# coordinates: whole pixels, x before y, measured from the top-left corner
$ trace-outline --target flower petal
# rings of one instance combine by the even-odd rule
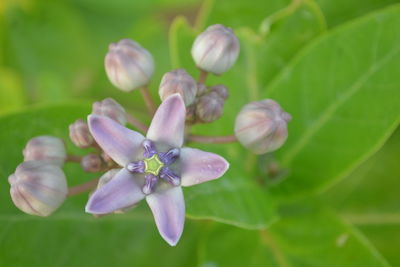
[[[154,116],[148,131],[147,134],[147,138],[156,142],[161,142],[169,145],[172,147],[181,147],[183,143],[184,135],[185,118],[186,114],[186,109],[182,97],[178,94],[173,94],[167,98],[162,102]]]
[[[116,122],[108,117],[96,115],[93,114],[88,116],[89,129],[94,138],[101,148],[116,162],[120,165],[124,166],[134,159],[135,153],[139,148],[144,138],[140,133],[136,132],[125,127]]]
[[[86,212],[94,214],[105,214],[110,213],[114,211],[126,208],[135,204],[144,198],[145,196],[142,191],[139,183],[135,177],[135,174],[131,173],[125,169],[121,169],[109,182],[105,184],[94,192],[91,196],[86,206]]]
[[[190,186],[201,183],[221,177],[229,168],[229,163],[222,157],[216,154],[208,152],[203,151],[198,149],[188,148],[182,148],[180,156],[181,162],[181,186]]]
[[[146,200],[152,211],[159,231],[161,235],[171,246],[175,246],[179,240],[181,235],[183,231],[185,216],[185,206],[183,194],[182,190],[180,186],[176,187],[173,187],[164,191],[154,193],[147,196]]]

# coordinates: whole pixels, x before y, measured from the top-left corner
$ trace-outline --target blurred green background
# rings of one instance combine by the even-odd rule
[[[21,150],[30,137],[47,133],[66,138],[68,124],[90,113],[91,102],[111,96],[145,122],[150,121],[138,91],[127,94],[117,90],[108,82],[102,63],[109,44],[123,38],[134,39],[151,52],[156,61],[156,71],[150,86],[155,100],[159,103],[157,88],[162,75],[173,68],[184,67],[194,76],[199,75],[190,56],[190,47],[196,35],[208,25],[218,23],[233,27],[241,42],[241,53],[237,64],[222,77],[209,77],[210,84],[225,83],[231,90],[223,118],[209,126],[201,125],[194,127],[196,133],[231,134],[235,116],[243,104],[267,96],[276,88],[285,87],[285,68],[296,68],[296,64],[321,47],[324,40],[333,47],[350,47],[354,51],[367,49],[370,23],[400,16],[398,0],[257,0],[253,1],[233,0],[155,0],[149,1],[113,0],[0,0],[0,206],[0,267],[39,266],[216,266],[400,266],[400,213],[399,183],[400,131],[394,131],[399,121],[398,106],[386,104],[388,122],[374,139],[364,139],[372,147],[354,156],[338,145],[327,152],[343,159],[343,168],[338,160],[326,165],[326,177],[307,177],[299,182],[302,196],[291,196],[295,182],[286,187],[274,186],[275,181],[268,180],[264,171],[265,157],[257,158],[237,145],[221,146],[191,145],[222,154],[233,163],[230,172],[220,181],[185,190],[188,215],[183,236],[177,247],[171,248],[159,236],[150,212],[144,203],[127,214],[96,219],[83,212],[86,195],[77,196],[68,200],[59,212],[48,218],[39,218],[23,214],[12,205],[9,195],[8,176],[22,160]],[[77,184],[97,175],[81,174],[76,166],[68,164],[66,170],[70,184]],[[361,55],[346,56],[341,65],[362,70]],[[388,31],[376,36],[382,43],[400,46],[400,42]],[[292,111],[291,100],[278,92],[276,96]],[[310,61],[314,72],[323,66],[329,55],[321,54],[321,67]],[[385,77],[394,88],[400,88],[400,81],[392,76]],[[300,129],[296,124],[305,115],[295,113],[293,133]],[[306,76],[298,80],[310,88],[314,84]],[[341,37],[342,32],[360,39],[360,43]],[[400,21],[393,19],[392,32],[399,32]],[[304,98],[321,102],[304,90]],[[340,82],[348,77],[338,72],[336,78]],[[67,143],[69,151],[85,154]],[[384,54],[388,48],[382,46],[378,52]],[[399,101],[398,94],[386,97]],[[319,73],[309,72],[310,77],[319,77]],[[315,169],[322,165],[315,159]],[[261,188],[255,178],[263,180]],[[296,141],[296,135],[287,146]],[[309,110],[299,109],[301,113]]]

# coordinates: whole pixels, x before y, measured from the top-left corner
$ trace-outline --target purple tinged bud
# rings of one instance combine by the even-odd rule
[[[219,24],[208,26],[208,28],[196,38],[191,50],[192,56],[196,64],[200,69],[219,75],[227,71],[235,62],[239,54],[240,46],[239,41],[231,29]]]
[[[142,144],[144,149],[144,157],[149,158],[153,156],[153,155],[157,153],[157,151],[155,147],[153,142],[147,139],[145,140],[144,140]]]
[[[105,164],[100,155],[94,154],[90,154],[85,156],[84,156],[81,161],[81,165],[84,171],[89,172],[100,172],[105,166]]]
[[[143,161],[140,161],[136,162],[132,162],[127,164],[126,168],[129,172],[136,173],[144,173],[145,169],[145,163]]]
[[[125,125],[127,121],[127,115],[125,109],[117,102],[113,99],[111,98],[107,98],[101,101],[95,102],[94,102],[92,106],[92,114],[105,116],[114,120],[122,125]]]
[[[92,146],[94,143],[94,139],[91,134],[88,127],[87,123],[85,122],[81,119],[80,119],[69,125],[69,135],[71,140],[77,147],[82,148],[86,148]]]
[[[286,113],[277,102],[270,99],[266,99],[261,101],[252,102],[244,106],[237,116],[235,124],[235,134],[241,144],[252,151],[257,154],[261,154],[273,151],[281,147],[287,139],[288,133],[287,124],[291,119],[290,114]]]
[[[12,200],[17,207],[24,212],[32,215],[43,216],[48,216],[60,207],[64,201],[68,192],[66,177],[60,167],[44,161],[26,161],[18,166],[14,174],[10,175],[8,180],[11,186],[10,191]]]
[[[61,166],[63,165],[67,157],[64,143],[61,139],[51,136],[37,136],[39,137],[32,138],[27,144],[23,151],[24,161],[37,160],[47,161],[47,162]]]
[[[228,89],[223,85],[217,85],[215,86],[214,86],[210,88],[212,92],[213,91],[216,92],[219,96],[225,100],[229,97]]]
[[[151,174],[147,174],[145,177],[145,182],[142,188],[143,193],[147,195],[152,193],[157,185],[158,179],[155,175]]]
[[[201,83],[197,83],[197,96],[200,96],[206,94],[209,90],[205,84]]]
[[[164,180],[170,184],[174,186],[179,186],[181,181],[180,182],[180,177],[174,173],[167,167],[163,167],[163,168],[160,173],[160,178]]]
[[[193,78],[183,69],[177,69],[172,71],[165,73],[162,78],[161,83],[159,89],[159,94],[162,101],[163,101],[169,96],[178,92],[182,97],[186,106],[192,104],[195,99],[197,91],[197,84]]]
[[[202,96],[198,99],[198,100],[196,104],[196,112],[195,112],[198,120],[208,123],[214,121],[220,117],[221,117],[223,110],[224,103],[224,99],[219,96],[216,92],[211,92],[207,94]]]
[[[141,87],[149,83],[149,81],[154,71],[154,61],[152,56],[149,52],[134,41],[129,39],[123,39],[117,43],[110,44],[108,53],[105,58],[105,67],[107,75],[113,85],[122,90],[128,92]]]
[[[159,157],[162,162],[167,165],[169,165],[173,163],[178,159],[180,154],[180,150],[177,148],[173,148],[166,152],[163,152],[159,153]]]

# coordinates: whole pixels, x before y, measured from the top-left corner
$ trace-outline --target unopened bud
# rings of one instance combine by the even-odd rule
[[[235,62],[238,56],[240,48],[239,41],[231,29],[218,24],[209,27],[197,37],[192,47],[191,53],[196,64],[200,69],[219,75],[227,71]]]
[[[203,122],[210,122],[214,121],[219,118],[222,114],[223,110],[224,100],[215,92],[211,92],[207,94],[202,96],[198,99],[198,100],[196,104],[196,112],[197,119]]]
[[[260,101],[252,102],[244,106],[236,118],[235,127],[235,134],[240,143],[247,148],[258,154],[274,151],[283,145],[287,138],[288,134],[287,124],[291,119],[290,114],[286,113],[277,102],[270,99]]]
[[[209,89],[212,91],[216,92],[221,98],[226,99],[229,97],[228,89],[223,85],[215,85],[217,86],[213,86]]]
[[[103,169],[104,165],[104,161],[102,159],[100,155],[94,154],[90,154],[85,156],[81,159],[81,166],[85,172],[99,172]]]
[[[208,91],[208,89],[206,85],[202,83],[197,83],[197,96],[200,96],[206,94]]]
[[[36,160],[40,160],[50,162],[48,163],[56,164],[61,166],[65,161],[67,156],[64,143],[61,139],[51,136],[37,136],[39,137],[32,138],[27,144],[23,151],[24,161]]]
[[[186,106],[192,104],[196,96],[197,90],[197,85],[193,78],[183,69],[177,69],[172,71],[165,73],[162,78],[161,83],[159,89],[159,93],[161,100],[165,100],[169,96],[178,92],[182,97]]]
[[[123,125],[125,125],[127,121],[127,117],[125,109],[117,102],[113,99],[111,98],[107,98],[103,100],[102,101],[94,102],[92,108],[92,114],[100,115],[108,117],[119,123]]]
[[[21,210],[26,213],[39,216],[48,216],[60,207],[66,197],[68,190],[66,178],[62,170],[58,166],[42,161],[25,161],[17,167],[15,173],[9,176],[8,180],[11,186],[10,192],[13,203]]]
[[[71,140],[76,146],[81,148],[85,148],[89,147],[94,144],[94,140],[89,130],[87,123],[81,119],[80,119],[69,125],[69,135]]]
[[[141,87],[149,83],[149,81],[154,71],[154,61],[152,56],[149,52],[134,41],[129,39],[123,39],[117,43],[110,44],[108,53],[105,58],[105,68],[109,79],[113,85],[122,90],[128,92]]]

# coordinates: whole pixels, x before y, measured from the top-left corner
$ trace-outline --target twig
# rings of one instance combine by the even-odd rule
[[[203,143],[216,143],[214,144],[221,143],[232,143],[237,141],[236,137],[234,135],[228,136],[207,136],[195,135],[192,135],[188,136],[188,141]]]
[[[69,187],[67,196],[71,196],[76,195],[81,193],[86,192],[95,188],[96,188],[99,180],[99,178],[97,178],[84,183],[73,187]]]
[[[204,84],[207,78],[209,73],[208,72],[201,69],[200,70],[200,75],[199,73],[198,83],[200,83]]]
[[[82,159],[82,156],[74,155],[67,155],[66,161],[71,162],[73,162],[80,163]]]
[[[136,118],[130,114],[127,114],[127,118],[128,122],[129,123],[136,128],[144,133],[146,133],[148,129],[148,127]]]
[[[155,103],[154,103],[149,91],[149,88],[146,86],[145,86],[141,88],[140,91],[145,102],[147,108],[150,114],[153,115],[155,113],[156,109]]]

